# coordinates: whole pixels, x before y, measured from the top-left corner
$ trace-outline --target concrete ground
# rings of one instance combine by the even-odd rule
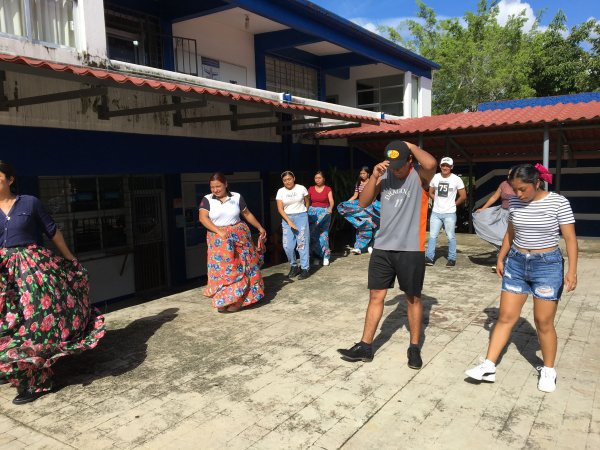
[[[286,265],[264,269],[268,301],[261,306],[233,314],[217,314],[198,288],[106,314],[108,333],[97,349],[56,364],[57,391],[22,407],[11,404],[16,391],[8,385],[0,386],[0,448],[59,448],[102,449],[115,448],[290,449],[397,449],[517,448],[600,449],[600,241],[580,241],[579,288],[563,296],[556,319],[559,342],[557,391],[549,395],[538,391],[536,366],[541,363],[530,299],[499,365],[496,384],[476,384],[465,379],[464,371],[485,354],[490,329],[497,317],[500,283],[489,267],[492,247],[471,235],[458,235],[459,258],[456,268],[446,268],[443,256],[427,271],[424,290],[425,322],[422,371],[411,370],[405,365],[408,340],[406,309],[403,295],[396,289],[390,291],[376,342],[377,354],[372,363],[350,363],[340,360],[335,348],[348,347],[360,339],[367,300],[366,275],[369,254],[335,259],[329,267],[319,267],[308,280],[288,282]],[[444,237],[437,244],[444,250]]]

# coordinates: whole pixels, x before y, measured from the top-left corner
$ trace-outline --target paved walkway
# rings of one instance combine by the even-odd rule
[[[556,321],[559,339],[557,392],[545,395],[536,389],[539,349],[532,319],[532,302],[528,303],[499,366],[496,384],[470,384],[462,373],[485,353],[490,328],[497,316],[499,281],[486,260],[491,247],[471,235],[460,235],[458,267],[446,269],[444,257],[427,270],[424,293],[426,320],[423,352],[424,368],[416,372],[405,365],[408,339],[405,301],[397,289],[390,291],[376,344],[378,351],[372,363],[350,363],[340,360],[334,349],[351,345],[360,338],[367,299],[366,272],[369,254],[336,259],[329,267],[319,269],[308,280],[288,282],[283,264],[264,271],[269,301],[262,306],[234,314],[218,315],[196,289],[106,314],[109,332],[96,350],[57,364],[58,391],[22,407],[12,405],[15,389],[0,385],[0,448],[60,448],[103,449],[114,448],[291,449],[519,448],[600,449],[600,241],[580,242],[579,289],[562,297]]]

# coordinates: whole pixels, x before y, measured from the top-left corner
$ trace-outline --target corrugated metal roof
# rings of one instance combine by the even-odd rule
[[[477,110],[480,111],[484,111],[501,109],[518,108],[553,105],[561,103],[585,103],[593,101],[600,101],[600,92],[589,92],[585,93],[566,95],[542,97],[529,98],[501,101],[479,103]]]
[[[145,78],[98,68],[84,67],[41,60],[15,55],[0,54],[0,62],[5,62],[33,67],[42,70],[52,70],[57,72],[70,73],[74,75],[112,81],[124,85],[130,85],[138,87],[147,87],[158,90],[168,91],[175,94],[179,92],[184,93],[206,94],[212,96],[226,98],[236,102],[244,102],[275,107],[279,110],[287,111],[291,114],[297,114],[323,116],[341,120],[380,123],[372,117],[345,113],[329,109],[277,101],[255,95],[249,95],[230,91],[171,81]]]
[[[365,123],[359,128],[327,131],[318,134],[317,137],[321,139],[332,138],[351,138],[373,136],[379,136],[388,134],[401,135],[409,135],[421,133],[437,134],[461,130],[465,131],[499,129],[519,126],[524,128],[538,125],[596,119],[600,117],[600,101],[593,101],[586,103],[562,104],[543,106],[474,112],[457,113],[410,119],[399,120],[374,126]]]

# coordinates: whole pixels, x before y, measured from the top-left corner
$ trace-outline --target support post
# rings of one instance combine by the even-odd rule
[[[549,146],[550,140],[549,133],[549,129],[548,125],[544,125],[544,131],[543,154],[543,166],[549,169]],[[548,183],[544,182],[545,189],[547,192],[548,188]]]

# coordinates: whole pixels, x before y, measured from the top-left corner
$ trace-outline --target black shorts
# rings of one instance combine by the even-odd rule
[[[400,290],[404,291],[408,296],[421,296],[425,272],[425,253],[417,251],[392,251],[388,250],[374,249],[371,255],[368,270],[368,288],[377,290],[394,288],[394,277],[398,279]]]

